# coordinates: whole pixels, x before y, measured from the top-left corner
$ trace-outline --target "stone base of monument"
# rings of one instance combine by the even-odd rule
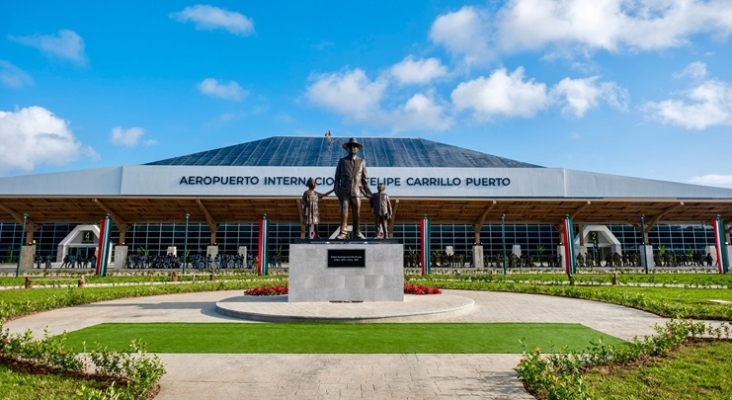
[[[450,318],[470,313],[474,305],[474,300],[461,296],[442,293],[438,295],[406,295],[403,302],[353,302],[341,303],[327,302],[293,303],[287,301],[287,296],[239,296],[223,299],[215,304],[216,313],[233,318],[262,322],[317,322],[340,323],[371,322],[413,322],[444,321]]]
[[[290,245],[289,291],[288,302],[345,302],[404,301],[403,289],[404,282],[403,265],[403,245],[394,240],[301,240]]]

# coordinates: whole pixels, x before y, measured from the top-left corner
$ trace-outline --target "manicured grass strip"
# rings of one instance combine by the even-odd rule
[[[80,380],[69,377],[63,377],[51,374],[47,375],[37,375],[14,371],[3,365],[0,365],[0,399],[9,400],[27,400],[32,399],[57,400],[77,398],[77,392],[80,388],[82,384],[91,388],[103,389],[104,385],[94,381],[86,380]]]
[[[557,347],[568,346],[577,351],[587,347],[592,339],[603,337],[609,343],[623,343],[620,339],[612,337],[578,324],[497,323],[492,324],[444,323],[312,324],[299,323],[279,324],[211,323],[141,323],[137,324],[102,324],[69,333],[67,345],[71,347],[80,346],[82,341],[89,343],[96,341],[113,349],[120,350],[126,347],[132,339],[140,339],[147,344],[147,351],[155,353],[310,353],[326,354],[331,353],[350,354],[403,353],[521,353],[522,349],[518,339],[523,339],[531,349],[538,347],[550,351],[550,341]]]
[[[82,288],[64,288],[0,290],[0,321],[8,320],[29,314],[53,309],[116,299],[182,293],[247,289],[261,286],[282,285],[288,285],[285,277],[260,277],[252,279],[211,281],[192,283],[149,286],[90,287]]]
[[[591,287],[560,285],[532,285],[526,284],[477,281],[456,281],[437,276],[432,276],[422,279],[409,280],[409,283],[448,289],[513,292],[551,295],[600,301],[638,308],[666,317],[724,320],[732,320],[732,306],[723,304],[712,304],[707,301],[713,299],[732,301],[732,290],[726,289],[659,288],[621,287],[612,286],[602,287]]]
[[[732,353],[732,341],[691,341],[689,344],[671,353],[669,357],[654,361],[640,367],[634,365],[611,370],[599,370],[586,374],[584,378],[598,395],[606,399],[636,399],[641,400],[672,399],[725,400],[732,399],[732,364],[729,360]]]
[[[714,273],[653,273],[649,274],[629,272],[617,272],[618,283],[627,284],[686,285],[690,287],[701,287],[713,285],[732,287],[732,275],[728,274],[721,275]],[[505,281],[541,282],[563,284],[567,284],[569,280],[566,274],[554,272],[530,273],[511,273],[504,276],[499,269],[492,273],[466,274],[459,276],[463,280],[472,280],[500,282]],[[611,284],[615,270],[607,273],[580,273],[573,275],[574,281],[580,283]]]

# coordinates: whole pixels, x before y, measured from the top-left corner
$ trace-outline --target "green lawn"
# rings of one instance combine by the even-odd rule
[[[633,307],[668,317],[726,320],[732,320],[732,305],[726,304],[713,304],[708,300],[719,300],[732,301],[732,290],[729,289],[638,287],[597,286],[541,285],[487,281],[483,280],[455,280],[454,277],[433,275],[428,277],[410,280],[409,283],[450,289],[515,292],[552,295],[601,301]]]
[[[67,345],[76,348],[85,340],[88,344],[98,340],[102,345],[119,350],[126,348],[131,339],[140,339],[147,343],[147,351],[154,353],[328,353],[355,354],[396,353],[521,353],[522,348],[518,340],[522,338],[531,349],[538,347],[548,350],[550,341],[557,347],[567,346],[577,351],[587,347],[592,339],[603,337],[609,343],[622,343],[621,340],[577,324],[496,323],[492,324],[442,323],[314,324],[297,323],[281,324],[219,323],[141,323],[137,324],[102,324],[69,333]]]
[[[74,379],[70,377],[63,377],[51,374],[47,375],[38,375],[19,372],[14,371],[3,365],[0,366],[0,399],[7,400],[28,400],[32,399],[57,400],[76,398],[77,391],[83,385],[92,388],[102,389],[106,386],[94,381]]]
[[[706,273],[652,273],[648,274],[633,272],[617,272],[619,284],[642,284],[704,286],[716,285],[732,287],[732,275],[728,274]],[[461,276],[461,279],[469,280],[474,279],[500,282],[500,281],[562,283],[568,283],[567,274],[559,273],[554,270],[550,273],[524,273],[504,275],[499,270],[489,273]],[[580,273],[573,275],[575,282],[582,283],[608,284],[612,282],[613,272],[603,273]]]
[[[274,277],[262,277],[250,279],[203,281],[193,283],[162,285],[118,286],[75,288],[57,288],[0,290],[0,322],[16,318],[25,315],[53,309],[122,298],[138,297],[181,293],[247,289],[260,286],[281,285],[287,285],[286,277],[278,276]]]
[[[605,399],[640,400],[670,399],[681,400],[732,400],[732,363],[729,358],[732,353],[732,341],[700,341],[693,342],[671,353],[668,357],[654,361],[642,366],[628,366],[609,371],[599,370],[586,374],[584,378],[598,395]]]

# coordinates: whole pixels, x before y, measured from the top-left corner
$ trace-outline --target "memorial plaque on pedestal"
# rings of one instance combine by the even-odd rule
[[[355,267],[366,268],[365,249],[328,249],[327,254],[327,268],[340,267]]]

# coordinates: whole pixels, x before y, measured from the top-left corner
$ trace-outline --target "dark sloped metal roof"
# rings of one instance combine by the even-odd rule
[[[340,147],[350,138],[333,137],[331,145],[325,137],[283,137],[279,136],[152,162],[144,165],[218,166],[284,166],[303,167],[308,166],[335,167],[346,152]],[[364,147],[359,153],[360,157],[366,159],[370,167],[403,167],[472,168],[543,168],[539,166],[419,138],[364,138],[356,138]]]

